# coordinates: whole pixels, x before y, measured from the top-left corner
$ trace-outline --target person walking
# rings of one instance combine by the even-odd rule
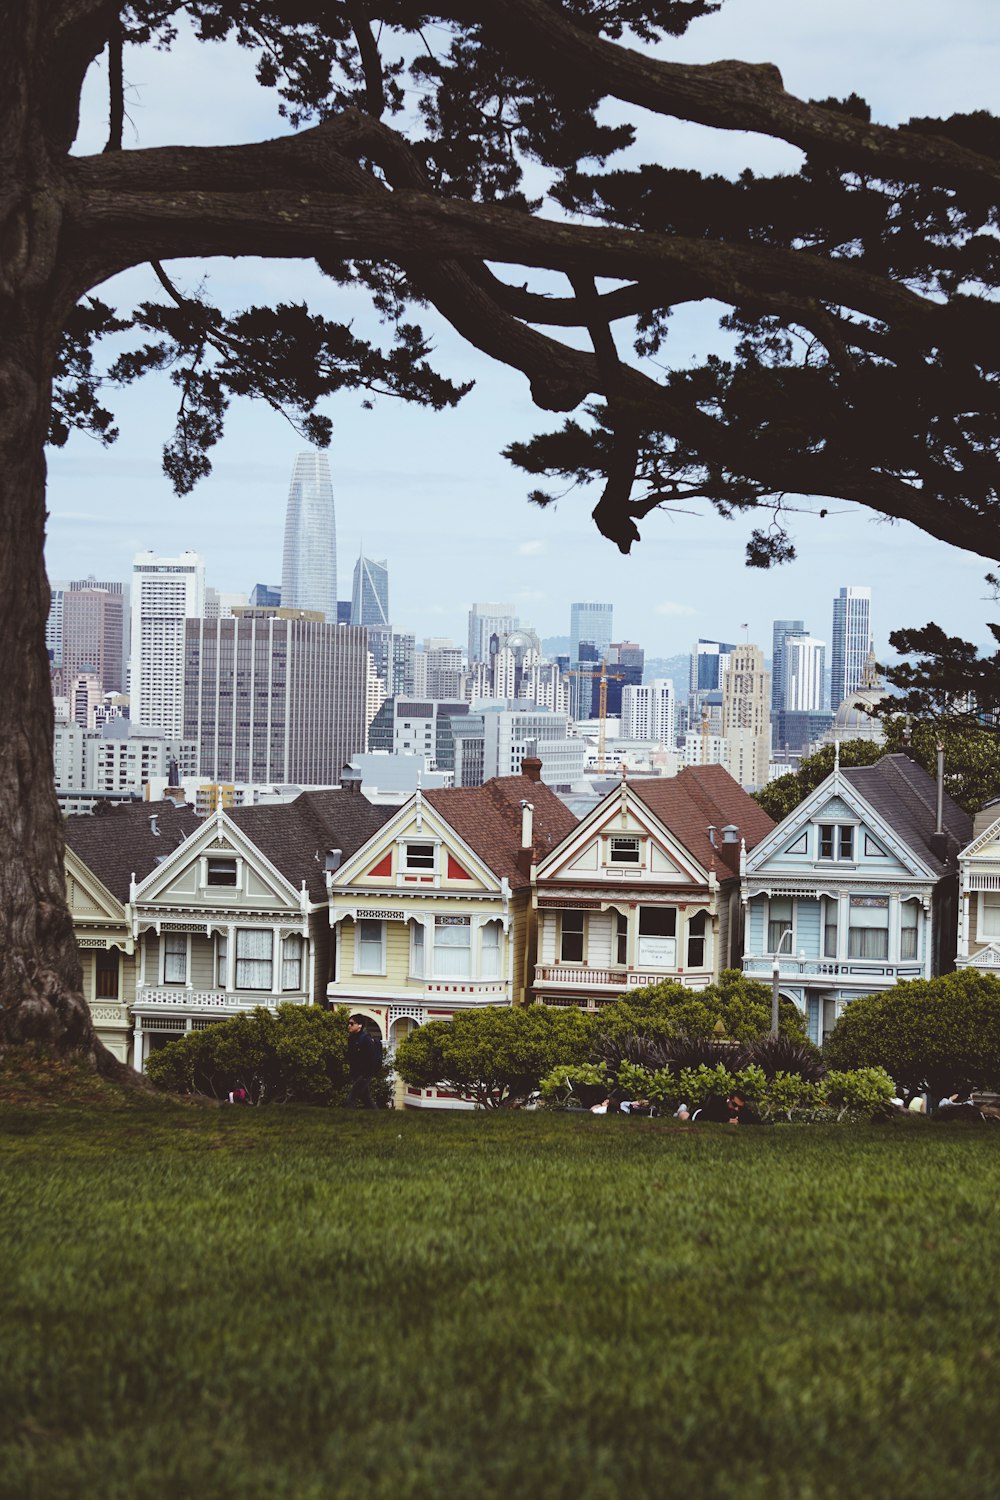
[[[372,1097],[370,1089],[371,1079],[380,1072],[382,1061],[382,1049],[380,1044],[365,1028],[363,1015],[355,1014],[350,1017],[348,1023],[348,1069],[351,1082],[347,1102],[348,1107],[372,1109],[379,1108]]]

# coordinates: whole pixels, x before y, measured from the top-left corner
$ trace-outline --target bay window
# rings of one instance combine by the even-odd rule
[[[850,896],[850,909],[848,941],[848,955],[852,958],[876,960],[888,958],[888,918],[889,896]]]
[[[705,946],[707,923],[707,914],[703,909],[690,917],[687,924],[687,968],[700,968],[704,966],[705,960]]]
[[[359,919],[356,924],[355,972],[366,974],[385,974],[385,924],[382,920]]]
[[[483,979],[500,977],[501,932],[502,924],[495,920],[484,923],[481,932],[481,959],[480,974]]]
[[[676,967],[676,907],[641,906],[639,912],[639,928],[637,962],[641,967],[670,968]]]
[[[236,935],[236,952],[235,981],[238,989],[261,990],[271,990],[273,978],[273,934],[270,930],[252,929],[239,929]]]
[[[456,916],[436,915],[435,920],[434,943],[434,977],[453,978],[468,978],[471,974],[471,917]]]
[[[837,958],[838,930],[838,913],[839,903],[836,898],[826,897],[822,901],[823,951],[824,958]]]
[[[410,976],[416,978],[424,978],[426,973],[425,962],[425,930],[423,922],[411,920],[410,925]]]
[[[620,966],[627,966],[628,960],[628,918],[624,913],[616,912],[616,930],[615,934],[616,942],[616,963]]]
[[[918,947],[918,902],[910,900],[901,902],[900,909],[900,959],[917,959]]]
[[[224,989],[227,983],[228,963],[228,936],[220,934],[216,936],[215,957],[215,982],[217,988]]]
[[[582,963],[584,958],[584,933],[585,915],[583,911],[567,910],[562,912],[561,921],[560,960],[565,963]]]
[[[1000,892],[986,891],[980,894],[977,928],[977,936],[980,941],[1000,937]]]
[[[188,967],[188,938],[182,934],[163,934],[163,984],[186,984]]]
[[[283,939],[282,950],[281,990],[298,990],[302,988],[302,976],[304,941],[300,934],[289,934]]]
[[[792,898],[770,898],[768,904],[767,952],[774,954],[778,952],[785,934],[792,931],[793,905]],[[786,951],[790,945],[786,941],[781,951]]]

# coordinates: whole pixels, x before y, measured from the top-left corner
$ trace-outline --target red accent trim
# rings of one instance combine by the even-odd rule
[[[391,851],[384,855],[382,859],[373,867],[367,872],[369,877],[391,877],[392,873],[392,856]]]
[[[447,861],[447,878],[458,880],[472,880],[471,876],[454,858],[449,851]]]

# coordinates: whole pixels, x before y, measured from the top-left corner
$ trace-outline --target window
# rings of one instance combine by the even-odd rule
[[[300,990],[302,986],[302,976],[304,941],[301,935],[291,934],[284,938],[282,948],[282,962],[281,985],[282,990]]]
[[[903,901],[900,906],[900,958],[905,959],[917,959],[918,903],[914,901]]]
[[[411,937],[410,962],[410,971],[411,977],[423,978],[426,972],[425,965],[425,929],[423,923],[415,920],[410,923]]]
[[[481,967],[480,972],[482,978],[500,978],[501,925],[500,921],[490,921],[483,924],[481,936]]]
[[[119,994],[119,953],[117,948],[98,952],[96,956],[95,975],[96,981],[95,988],[97,998],[117,999]]]
[[[429,842],[425,843],[411,843],[404,844],[404,866],[406,870],[416,871],[435,870],[435,845]]]
[[[610,859],[612,863],[621,864],[638,864],[640,860],[640,842],[638,837],[612,837],[610,841]]]
[[[207,862],[206,882],[208,886],[228,886],[235,887],[237,883],[237,864],[235,859],[208,857]]]
[[[235,981],[238,989],[271,990],[273,970],[273,934],[270,930],[240,929],[236,935],[236,954]]]
[[[676,964],[676,907],[640,907],[637,961],[640,966],[650,966],[656,968],[673,968]]]
[[[768,903],[767,953],[777,953],[785,935],[792,931],[793,907],[792,898],[771,898]],[[786,939],[781,951],[787,951],[790,945]]]
[[[705,958],[705,938],[707,922],[707,913],[703,910],[694,914],[689,920],[687,926],[687,967],[692,968],[700,968],[704,966]]]
[[[628,960],[628,917],[619,911],[616,915],[616,963],[620,966],[627,966]]]
[[[560,961],[570,963],[582,963],[584,956],[584,929],[585,917],[583,911],[566,910],[562,913],[561,924]]]
[[[850,958],[875,960],[888,958],[888,896],[851,896],[850,901],[850,923],[848,937],[848,954]]]
[[[831,825],[819,825],[819,859],[827,860],[853,861],[855,829],[852,825]]]
[[[385,924],[378,920],[360,919],[357,923],[357,935],[355,969],[356,973],[381,974],[385,973]]]
[[[822,905],[823,937],[823,957],[837,958],[838,930],[838,900],[828,897],[823,899]]]
[[[1000,937],[1000,892],[982,892],[980,899],[980,907],[978,915],[977,933],[978,939],[987,939]]]
[[[221,934],[216,937],[215,957],[216,983],[216,988],[225,988],[227,984],[228,964],[228,937]]]
[[[471,977],[471,917],[437,915],[435,919],[434,944],[434,977]]]
[[[187,937],[182,934],[163,934],[163,983],[168,984],[187,984],[188,947]]]

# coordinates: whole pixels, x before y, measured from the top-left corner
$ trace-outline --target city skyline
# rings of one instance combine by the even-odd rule
[[[647,517],[635,556],[623,557],[596,533],[589,513],[597,497],[593,490],[572,490],[545,512],[526,503],[531,480],[500,457],[505,444],[546,427],[519,374],[495,365],[421,311],[442,372],[477,384],[455,411],[433,414],[386,400],[365,412],[349,397],[329,403],[334,427],[330,460],[336,491],[342,556],[357,558],[363,533],[366,553],[386,558],[393,575],[393,623],[400,628],[463,640],[466,610],[474,599],[508,599],[521,620],[545,636],[567,633],[567,606],[574,598],[612,601],[618,638],[640,640],[653,657],[679,654],[697,637],[749,638],[765,646],[776,618],[802,618],[813,635],[829,639],[829,603],[846,579],[871,587],[877,600],[876,651],[885,660],[888,631],[935,619],[949,632],[987,644],[986,622],[995,614],[984,579],[989,562],[843,503],[826,507],[826,519],[793,513],[807,502],[788,501],[800,557],[769,574],[743,568],[742,553],[755,519],[663,512]],[[165,376],[111,395],[123,438],[107,451],[79,437],[49,455],[49,565],[52,578],[126,576],[131,555],[146,548],[165,556],[191,546],[207,556],[214,588],[233,591],[273,577],[282,539],[275,505],[301,443],[280,416],[257,403],[234,403],[226,438],[211,454],[215,472],[187,497],[175,497],[160,470],[160,448],[171,432],[174,390]],[[805,97],[863,95],[880,121],[990,107],[999,92],[995,6],[987,0],[955,0],[946,36],[935,11],[892,0],[875,7],[851,0],[802,6],[789,0],[742,0],[663,45],[667,55],[690,61],[730,56],[777,63],[790,89]],[[136,144],[201,143],[200,131],[219,127],[180,110],[170,86],[185,68],[191,89],[224,90],[232,140],[251,139],[278,128],[272,113],[209,48],[187,46],[182,37],[174,54],[144,54],[143,81],[130,105]],[[282,298],[291,278],[297,298],[345,310],[362,336],[378,324],[358,294],[335,292],[310,263],[280,264],[247,259],[207,264],[211,296],[233,307]],[[666,162],[732,174],[747,166],[779,171],[796,165],[800,153],[739,132],[707,131],[662,119],[655,129]],[[704,347],[715,314],[695,307],[671,318],[669,357],[680,364]],[[96,67],[79,149],[101,149],[106,131],[104,84]],[[140,301],[152,292],[146,273],[136,269],[101,293]],[[196,285],[207,267],[178,260],[171,267],[182,285]],[[350,597],[349,576],[338,578],[338,597]]]

